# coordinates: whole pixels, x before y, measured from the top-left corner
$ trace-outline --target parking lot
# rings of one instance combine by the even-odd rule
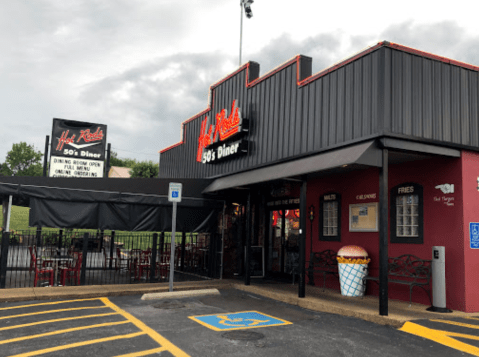
[[[462,356],[467,354],[412,333],[350,317],[314,312],[266,298],[233,289],[226,289],[215,295],[141,301],[141,295],[102,298],[4,303],[0,304],[0,356],[146,356],[150,355],[173,356],[344,356],[403,356],[409,354],[425,356]]]

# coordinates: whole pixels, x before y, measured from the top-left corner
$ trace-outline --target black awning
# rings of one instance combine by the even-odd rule
[[[381,154],[381,149],[379,149],[374,141],[367,142],[348,147],[326,152],[312,156],[249,171],[216,179],[202,192],[205,193],[211,193],[231,188],[245,186],[253,184],[275,180],[293,178],[298,178],[303,175],[315,173],[348,165],[382,167]]]
[[[169,182],[182,183],[182,201],[178,204],[177,223],[179,231],[189,231],[208,230],[215,224],[217,212],[222,210],[224,202],[204,197],[202,191],[212,180],[179,179],[76,179],[35,177],[0,177],[0,196],[13,196],[15,201],[31,206],[29,225],[46,227],[106,229],[132,231],[167,231],[171,229],[171,213],[172,203],[168,201]]]

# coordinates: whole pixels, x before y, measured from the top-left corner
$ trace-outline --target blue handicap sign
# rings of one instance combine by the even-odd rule
[[[479,249],[479,223],[475,222],[470,222],[470,248],[473,249]]]
[[[220,331],[238,329],[257,328],[262,327],[283,325],[292,324],[290,322],[280,319],[261,313],[254,311],[229,313],[188,317],[191,319],[215,331]]]
[[[172,191],[172,197],[174,198],[178,198],[179,196],[179,191]]]

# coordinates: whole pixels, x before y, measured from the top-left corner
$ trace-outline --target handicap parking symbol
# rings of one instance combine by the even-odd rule
[[[242,312],[219,314],[188,317],[191,319],[215,331],[221,331],[239,329],[257,328],[262,327],[274,326],[291,324],[293,323],[277,318],[255,311],[245,311],[247,312]]]
[[[479,223],[475,222],[470,222],[470,248],[473,249],[479,249]]]

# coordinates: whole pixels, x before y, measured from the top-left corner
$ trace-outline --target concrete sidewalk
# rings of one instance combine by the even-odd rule
[[[408,302],[389,300],[389,316],[379,316],[379,301],[377,296],[367,296],[363,298],[342,296],[337,290],[322,289],[317,287],[306,286],[306,298],[298,298],[298,286],[290,284],[270,283],[253,283],[247,286],[236,280],[206,280],[208,281],[180,282],[174,284],[174,292],[183,291],[183,296],[188,296],[188,291],[203,289],[229,289],[233,288],[311,310],[354,317],[379,324],[400,327],[407,321],[422,319],[447,319],[461,317],[479,316],[479,313],[468,314],[458,311],[445,314],[425,311],[428,306],[414,303],[410,306]],[[168,295],[169,283],[151,284],[102,285],[90,286],[47,287],[33,288],[4,289],[0,290],[0,302],[7,302],[58,299],[74,299],[156,293],[164,293]],[[171,298],[179,298],[176,294]]]

